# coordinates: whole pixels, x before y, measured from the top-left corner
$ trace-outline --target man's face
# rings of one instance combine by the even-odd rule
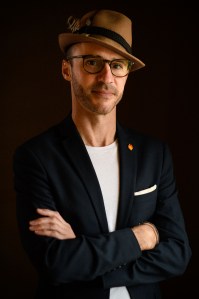
[[[77,109],[80,105],[81,109],[87,110],[91,113],[105,115],[115,110],[116,106],[120,101],[122,97],[124,89],[125,84],[128,76],[121,77],[117,77],[112,74],[111,69],[108,63],[105,63],[101,71],[94,74],[86,71],[83,65],[83,58],[75,58],[68,61],[63,61],[62,70],[63,75],[65,79],[71,82],[72,104],[72,108]],[[122,59],[124,58],[110,50],[93,43],[80,43],[73,46],[70,53],[70,56],[87,55],[97,56],[101,57],[106,60],[112,61],[114,59]],[[88,61],[90,66],[91,62],[92,63],[91,67],[95,65],[95,60],[93,61]]]

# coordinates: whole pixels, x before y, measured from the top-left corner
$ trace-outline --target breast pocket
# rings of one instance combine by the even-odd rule
[[[156,185],[152,186],[152,187],[138,191],[135,192],[132,197],[133,202],[131,218],[133,225],[137,225],[137,224],[151,219],[153,216],[156,209],[157,197],[157,187]]]

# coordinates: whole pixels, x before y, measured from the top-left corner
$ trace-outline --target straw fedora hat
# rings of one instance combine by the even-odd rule
[[[141,68],[146,65],[140,60],[132,54],[132,22],[128,17],[121,13],[115,11],[109,10],[103,10],[94,10],[89,12],[79,19],[75,18],[71,15],[68,19],[68,32],[58,34],[58,41],[61,50],[64,54],[72,44],[84,42],[92,42],[107,48],[134,62],[131,72]]]

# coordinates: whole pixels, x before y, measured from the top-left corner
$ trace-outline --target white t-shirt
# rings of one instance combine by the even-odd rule
[[[117,217],[118,208],[119,200],[119,187],[120,189],[119,182],[120,182],[119,177],[119,165],[118,144],[117,139],[115,142],[107,146],[102,147],[98,147],[86,146],[89,155],[95,170],[101,189],[104,201],[104,202],[109,230],[111,232],[115,230]],[[110,289],[110,299],[130,299],[130,297],[126,287],[115,287]]]

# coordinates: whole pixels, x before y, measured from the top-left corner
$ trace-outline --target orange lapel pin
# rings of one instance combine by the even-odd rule
[[[128,148],[131,152],[133,149],[134,148],[132,144],[128,144]]]

